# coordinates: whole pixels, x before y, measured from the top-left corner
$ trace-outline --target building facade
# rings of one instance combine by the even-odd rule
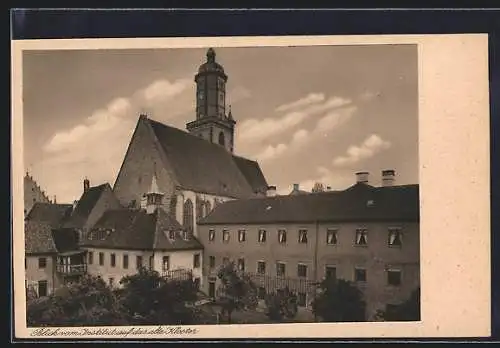
[[[372,318],[378,309],[384,309],[386,305],[398,304],[408,298],[411,292],[419,286],[419,210],[418,185],[373,187],[363,182],[358,182],[347,190],[242,200],[225,203],[199,223],[199,237],[205,248],[205,291],[211,295],[218,284],[215,271],[224,262],[230,260],[235,262],[238,268],[252,276],[263,294],[287,286],[297,293],[300,305],[308,307],[314,298],[315,289],[314,284],[328,276],[345,279],[354,282],[364,292],[367,318]]]

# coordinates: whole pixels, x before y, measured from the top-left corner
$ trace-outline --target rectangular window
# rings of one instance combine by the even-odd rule
[[[128,254],[124,254],[123,257],[123,267],[124,269],[128,269],[129,263],[129,259]]]
[[[326,266],[325,269],[325,278],[330,279],[336,279],[336,267],[334,266]]]
[[[41,268],[46,268],[47,264],[47,259],[45,257],[42,257],[38,258],[38,267]]]
[[[244,270],[245,272],[245,260],[243,258],[239,258],[238,260],[237,267],[238,265],[238,270],[243,272]]]
[[[302,292],[299,292],[297,298],[298,306],[305,307],[306,305],[306,300],[307,298],[306,293]]]
[[[195,277],[197,278],[194,278],[194,285],[195,289],[199,290],[201,281],[199,277]]]
[[[150,270],[154,269],[154,257],[152,254],[149,258],[149,269],[152,269]]]
[[[162,269],[163,271],[167,271],[170,270],[170,260],[169,256],[163,256],[162,261]]]
[[[116,265],[116,256],[113,252],[110,256],[110,265],[111,267],[115,267]]]
[[[25,257],[24,261],[25,269],[27,269],[27,260]]]
[[[215,237],[215,230],[211,229],[210,228],[208,235],[209,242],[210,241],[214,241]]]
[[[367,237],[367,230],[365,229],[357,229],[356,232],[355,241],[355,245],[362,246],[366,246],[368,242]]]
[[[391,228],[389,229],[388,238],[388,245],[392,247],[400,247],[402,246],[402,242],[401,229],[397,228]]]
[[[261,300],[265,299],[266,291],[264,287],[259,287],[257,292],[257,296],[259,300]]]
[[[215,296],[215,287],[216,283],[214,281],[210,281],[209,284],[209,296],[210,298],[214,298]]]
[[[266,241],[266,236],[267,238],[266,231],[267,230],[261,229],[258,232],[258,242],[261,243],[265,243]]]
[[[307,265],[303,264],[298,264],[297,273],[299,278],[300,277],[307,277]]]
[[[199,268],[200,266],[200,253],[199,255],[198,253],[193,255],[193,268]]]
[[[299,231],[299,237],[298,239],[299,243],[303,244],[307,244],[308,243],[307,234],[307,230],[303,229],[302,229],[300,230]]]
[[[263,261],[258,261],[257,264],[257,273],[260,274],[265,274],[266,272],[266,263]]]
[[[92,265],[93,263],[93,261],[94,253],[90,251],[88,254],[88,264]]]
[[[393,286],[400,286],[401,284],[401,271],[399,270],[394,270],[392,269],[387,271],[387,281],[388,285]]]
[[[143,259],[142,256],[138,256],[140,255],[136,256],[136,269],[140,269],[141,268],[143,263]]]
[[[45,280],[40,280],[42,281],[38,281],[38,295],[39,297],[43,297],[48,295],[48,282]]]
[[[327,236],[326,241],[327,245],[336,245],[338,241],[337,238],[337,230],[335,229],[328,229],[327,232]]]
[[[99,252],[99,265],[102,266],[104,265],[104,254],[103,252]]]
[[[209,266],[211,269],[215,268],[215,256],[209,256]]]
[[[228,243],[230,238],[229,230],[223,230],[223,242]]]
[[[366,282],[367,277],[366,270],[367,269],[361,268],[355,268],[354,279],[357,282]]]
[[[276,273],[278,277],[284,277],[285,275],[285,263],[281,262],[277,262],[276,265]]]
[[[246,231],[244,230],[239,230],[238,233],[238,238],[239,242],[245,242],[246,238]]]
[[[286,230],[282,229],[281,229],[279,230],[278,231],[278,242],[281,244],[286,244]]]

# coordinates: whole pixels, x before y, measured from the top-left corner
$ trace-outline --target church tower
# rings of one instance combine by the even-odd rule
[[[206,62],[201,65],[195,77],[196,87],[196,120],[187,123],[186,128],[192,134],[219,145],[225,147],[227,151],[232,153],[234,149],[234,130],[236,122],[233,119],[230,107],[226,111],[226,85],[228,78],[222,66],[216,62],[216,53],[211,47],[206,54]]]

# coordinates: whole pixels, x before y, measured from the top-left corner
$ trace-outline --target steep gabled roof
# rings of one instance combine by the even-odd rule
[[[101,196],[107,187],[112,192],[110,185],[107,183],[96,186],[91,187],[85,192],[83,193],[74,210],[70,218],[64,225],[64,227],[69,228],[80,228],[84,225],[96,204],[99,200]]]
[[[72,210],[72,205],[68,204],[60,204],[44,203],[36,202],[26,217],[26,220],[44,222],[53,228],[57,227],[68,217]]]
[[[259,164],[255,161],[250,160],[242,157],[233,155],[233,158],[242,173],[252,188],[254,192],[258,192],[265,193],[268,187],[267,182],[260,168]]]
[[[203,220],[198,224],[243,224],[313,222],[350,222],[403,221],[419,221],[419,185],[410,185],[387,187],[373,187],[363,184],[357,184],[344,191],[335,191],[315,193],[300,195],[290,195],[229,201],[218,206]]]
[[[243,198],[250,197],[267,185],[257,162],[234,156],[224,148],[181,130],[168,126],[153,120],[147,119],[165,155],[172,167],[180,186],[185,189],[212,194],[237,198]]]
[[[115,210],[108,210],[99,220],[89,232],[80,245],[87,247],[91,247],[117,249],[138,250],[171,250],[202,249],[203,247],[199,241],[195,238],[188,240],[183,240],[178,233],[176,240],[171,240],[165,235],[166,231],[173,230],[178,232],[182,230],[182,226],[172,217],[162,209],[158,209],[152,214],[147,214],[144,210],[128,209],[119,209]]]
[[[25,220],[25,254],[33,254],[56,253],[57,251],[56,246],[52,237],[52,227],[50,223],[44,221],[34,220]]]

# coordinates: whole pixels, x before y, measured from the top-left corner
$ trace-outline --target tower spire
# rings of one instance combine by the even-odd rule
[[[156,170],[156,162],[152,165],[154,166],[150,189],[146,194],[146,199],[147,201],[146,206],[146,210],[148,214],[154,213],[157,209],[161,207],[163,203],[162,202],[164,193],[160,191],[157,181]]]

